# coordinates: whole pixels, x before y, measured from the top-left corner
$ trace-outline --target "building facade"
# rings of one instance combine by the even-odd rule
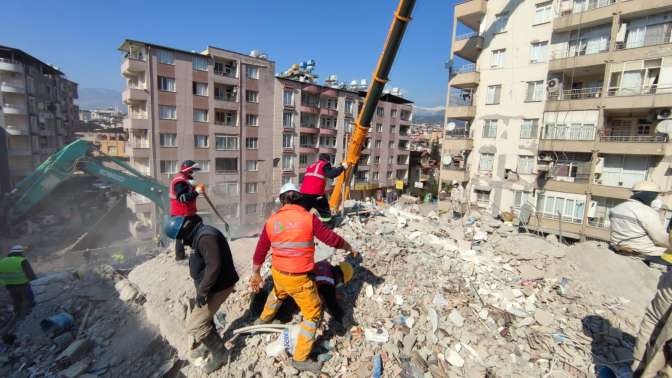
[[[11,190],[16,183],[28,175],[53,153],[71,141],[73,128],[78,125],[78,109],[74,102],[77,97],[77,84],[67,79],[63,72],[18,49],[0,45],[0,193]]]
[[[629,197],[634,184],[643,180],[655,181],[667,191],[671,188],[668,171],[671,150],[667,134],[659,132],[669,118],[672,105],[672,5],[669,1],[619,0],[589,1],[570,0],[525,2],[507,10],[505,1],[482,1],[472,0],[456,5],[456,21],[474,29],[471,35],[454,38],[453,54],[474,61],[474,66],[454,68],[451,76],[447,103],[442,180],[453,179],[466,183],[472,203],[500,211],[519,210],[525,206],[531,210],[530,225],[536,229],[569,237],[607,240],[609,236],[608,210]],[[512,62],[508,51],[529,51],[529,62],[521,61],[522,52]],[[520,30],[513,34],[529,36],[529,40],[506,38],[509,26]],[[492,76],[493,66],[501,67],[504,77]],[[484,183],[492,183],[490,191]]]
[[[128,140],[128,131],[120,127],[118,128],[89,127],[85,128],[81,128],[75,132],[75,137],[81,139],[88,141],[95,145],[99,150],[101,152],[109,156],[121,159],[122,160],[128,160],[128,156],[126,154],[126,144]]]

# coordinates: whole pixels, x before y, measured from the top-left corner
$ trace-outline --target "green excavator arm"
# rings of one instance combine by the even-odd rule
[[[5,220],[10,225],[23,219],[31,210],[35,206],[47,197],[58,185],[72,177],[78,171],[94,176],[112,185],[116,185],[144,196],[154,202],[165,214],[169,208],[168,188],[152,178],[145,176],[123,161],[110,157],[99,152],[95,145],[89,142],[79,139],[64,147],[51,156],[44,162],[29,176],[17,183],[16,187],[3,198],[1,202]]]

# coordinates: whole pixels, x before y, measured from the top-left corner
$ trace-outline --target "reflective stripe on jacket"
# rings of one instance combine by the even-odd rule
[[[315,276],[315,281],[318,286],[322,285],[326,285],[335,286],[335,277],[333,273],[333,268],[331,264],[325,260],[317,262],[314,267],[313,272]]]
[[[190,191],[193,191],[194,189],[189,182],[189,177],[185,174],[179,171],[172,179],[169,186],[170,210],[170,216],[189,216],[196,215],[197,211],[196,200],[190,201],[185,203],[178,201],[175,189],[175,185],[181,182],[187,183],[190,187]]]
[[[294,273],[304,273],[312,271],[314,266],[314,255],[315,249],[313,227],[313,215],[309,213],[302,207],[298,205],[285,205],[268,219],[265,229],[271,243],[272,257],[272,266],[278,270],[283,272]]]
[[[326,182],[327,180],[325,173],[324,168],[327,163],[322,160],[318,160],[318,161],[308,166],[302,183],[300,188],[300,192],[304,194],[309,194],[324,195],[325,193]]]
[[[26,258],[19,256],[9,256],[0,260],[0,282],[3,285],[19,285],[28,283],[30,280],[26,275],[23,270],[22,263]]]

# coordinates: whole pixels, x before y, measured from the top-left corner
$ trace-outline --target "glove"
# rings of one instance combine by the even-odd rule
[[[207,303],[207,296],[199,293],[196,297],[196,303],[197,307],[202,307],[206,305]]]
[[[261,290],[262,286],[262,280],[263,282],[261,275],[258,273],[253,273],[251,277],[250,278],[250,288],[252,292],[257,293]]]
[[[202,184],[197,184],[195,187],[195,191],[200,194],[203,194],[205,191],[205,185],[201,183]]]
[[[348,169],[349,165],[347,162],[342,162],[341,165],[343,168],[344,169]]]

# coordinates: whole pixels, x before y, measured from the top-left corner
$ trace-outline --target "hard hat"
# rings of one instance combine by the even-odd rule
[[[19,244],[15,244],[17,245],[14,245],[10,248],[9,253],[21,253],[25,252],[27,248],[24,246]]]
[[[354,274],[354,270],[352,265],[347,262],[343,262],[338,265],[340,269],[343,274],[343,278],[344,284],[347,284],[352,278]]]
[[[635,192],[654,192],[659,193],[661,192],[661,188],[656,183],[649,181],[641,181],[633,186],[632,191]]]
[[[185,173],[189,171],[196,171],[201,170],[199,165],[195,162],[192,160],[186,160],[181,164],[180,171],[184,173]]]
[[[282,186],[280,190],[279,195],[292,191],[299,192],[298,188],[291,182],[288,182]]]
[[[171,217],[165,222],[164,227],[164,231],[168,237],[172,239],[176,239],[185,221],[185,217],[181,216],[174,216],[176,217]]]
[[[452,185],[458,185],[459,183],[457,180],[453,180],[452,183]]]

